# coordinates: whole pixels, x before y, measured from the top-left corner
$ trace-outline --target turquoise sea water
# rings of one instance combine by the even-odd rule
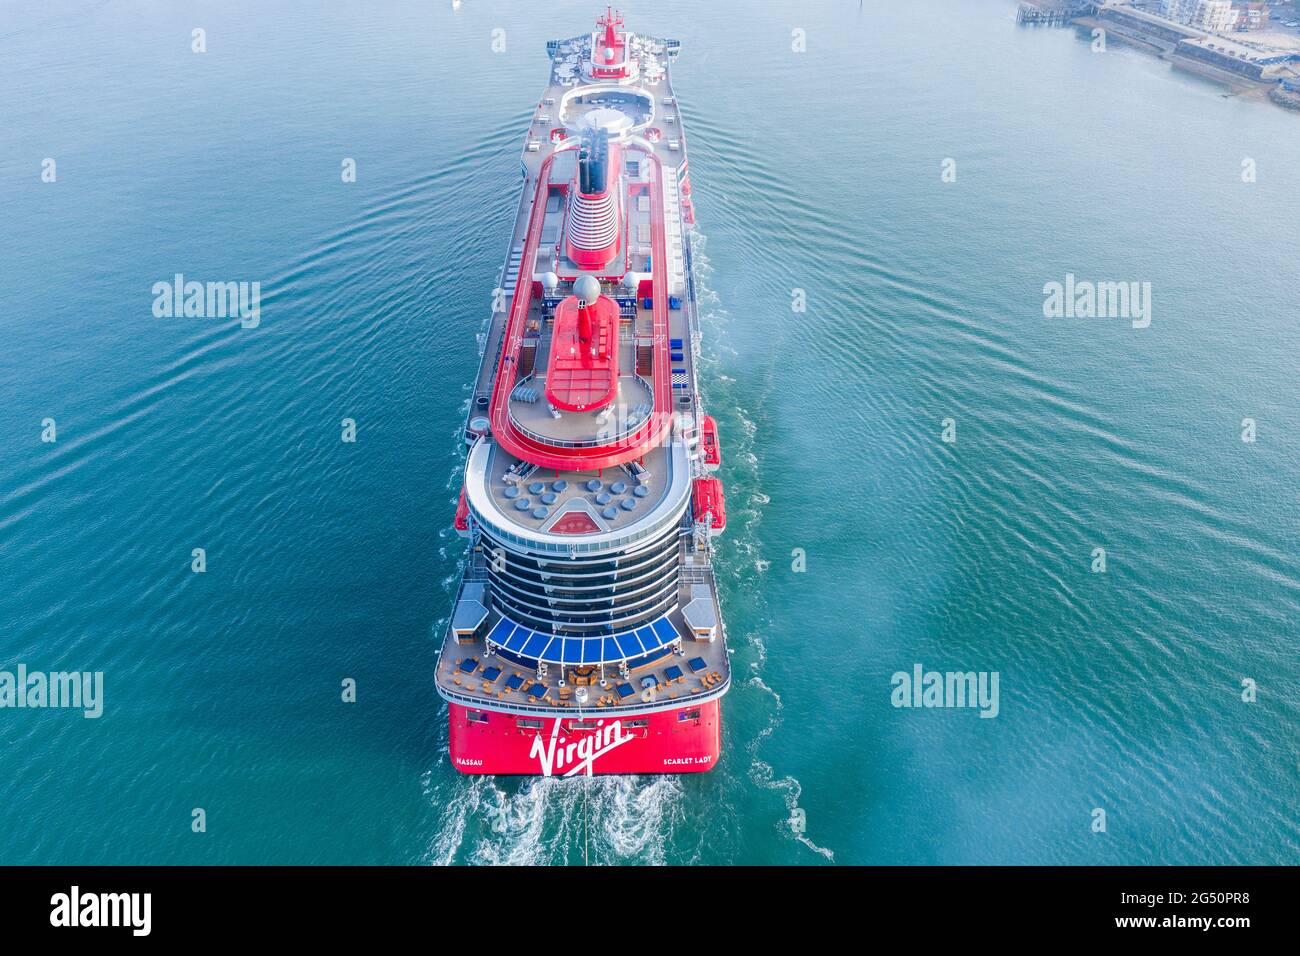
[[[705,399],[721,428],[730,521],[718,558],[738,682],[724,702],[724,758],[708,776],[554,781],[466,779],[451,769],[432,671],[462,548],[451,532],[467,388],[518,196],[518,147],[546,74],[545,41],[589,29],[592,4],[448,3],[9,6],[0,24],[0,204],[0,668],[103,671],[106,709],[97,721],[65,711],[0,709],[0,863],[584,862],[941,863],[1292,863],[1300,861],[1299,321],[1293,225],[1300,220],[1300,117],[1225,92],[1116,42],[1100,55],[1075,31],[1017,29],[1011,1],[628,4],[629,27],[683,39],[674,78],[687,126],[705,302]],[[889,676],[917,665],[1000,673],[1000,712],[894,709]],[[153,316],[151,286],[174,276],[262,283],[261,324]],[[1152,283],[1152,322],[1044,318],[1042,286],[1066,277]],[[190,52],[192,28],[207,29],[207,53]],[[358,182],[339,181],[344,157],[357,159]],[[1107,549],[1107,573],[1089,572],[1095,547]],[[357,421],[357,442],[340,442],[341,419]],[[202,547],[208,571],[190,573],[191,549]],[[57,182],[40,182],[44,158],[57,160]],[[207,833],[191,832],[192,809],[206,810]],[[807,292],[807,313],[791,312],[793,288]],[[1257,421],[1258,441],[1241,441],[1242,419]],[[350,676],[359,701],[339,700]]]

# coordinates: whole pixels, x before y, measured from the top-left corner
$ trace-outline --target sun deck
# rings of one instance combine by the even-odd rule
[[[618,468],[590,471],[519,470],[519,460],[493,445],[484,472],[484,487],[493,505],[522,531],[566,533],[556,527],[566,514],[583,513],[591,518],[589,530],[603,532],[625,529],[654,512],[665,500],[672,487],[672,466],[669,448],[661,447],[650,451],[635,468]]]

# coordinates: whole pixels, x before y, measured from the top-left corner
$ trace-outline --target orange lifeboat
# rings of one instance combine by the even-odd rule
[[[463,537],[470,537],[469,514],[469,509],[466,497],[466,493],[464,484],[461,490],[454,521],[454,528],[457,533]]]
[[[711,517],[709,528],[711,533],[718,533],[726,529],[725,498],[721,481],[715,477],[698,478],[694,484],[692,494],[693,513],[697,521],[703,520],[706,514]]]
[[[716,424],[712,416],[704,415],[701,430],[701,446],[705,467],[711,471],[717,470],[721,462],[720,448]]]

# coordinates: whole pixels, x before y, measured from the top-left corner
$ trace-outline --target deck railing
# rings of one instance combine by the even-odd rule
[[[555,447],[576,448],[601,447],[605,446],[616,447],[621,444],[633,444],[630,440],[649,420],[649,416],[633,419],[629,418],[626,425],[618,434],[578,440],[564,440],[540,433],[523,424],[514,413],[513,399],[510,399],[509,416],[516,429],[530,439]],[[649,401],[653,401],[653,391],[648,384],[640,375],[633,373],[634,377],[649,392]],[[530,376],[517,383],[515,387],[529,380]]]
[[[671,699],[658,698],[650,702],[622,703],[601,707],[591,703],[586,706],[531,705],[498,700],[495,695],[491,696],[472,697],[447,688],[440,681],[436,682],[439,694],[448,700],[478,710],[488,710],[525,716],[562,717],[578,718],[592,716],[620,717],[625,715],[677,709],[719,698],[728,690],[731,682],[730,669],[723,664],[714,669],[726,671],[722,681],[704,693]]]

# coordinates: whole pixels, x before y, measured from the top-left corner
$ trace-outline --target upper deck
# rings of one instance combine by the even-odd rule
[[[526,136],[522,155],[523,193],[501,286],[505,312],[494,314],[476,387],[472,417],[507,454],[558,473],[596,471],[638,459],[669,438],[675,412],[695,416],[693,344],[686,302],[687,269],[683,235],[683,185],[685,154],[667,67],[675,42],[624,34],[629,77],[596,79],[582,75],[595,35],[554,42],[550,79]],[[565,408],[567,391],[554,376],[566,363],[555,351],[574,347],[562,324],[571,285],[586,275],[601,280],[605,311],[617,310],[617,332],[602,326],[609,366],[618,368],[613,390],[602,393],[600,407]],[[618,219],[606,262],[597,266],[574,261],[572,243],[582,149],[594,131],[611,140],[607,190]]]
[[[700,420],[694,367],[697,335],[685,240],[685,149],[668,71],[677,42],[615,31],[624,76],[591,77],[591,51],[604,49],[608,29],[551,43],[550,77],[523,141],[522,193],[498,300],[505,307],[492,315],[471,409],[466,439],[490,446],[481,471],[471,467],[466,489],[476,517],[529,539],[551,526],[573,495],[621,464],[628,501],[611,494],[612,479],[588,502],[599,533],[634,524],[671,494],[670,512],[685,506],[693,464],[673,453],[674,442],[687,444],[694,455]],[[597,177],[617,211],[617,231],[606,262],[586,268],[572,259],[568,242],[575,193],[597,195],[595,185],[580,167],[596,132],[609,142]],[[593,304],[589,343],[579,339],[577,285],[598,280],[600,299]],[[544,479],[548,487],[536,495],[526,490]]]

